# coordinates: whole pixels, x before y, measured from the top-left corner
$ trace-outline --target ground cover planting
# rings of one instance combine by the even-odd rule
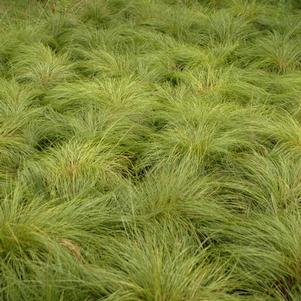
[[[0,0],[0,300],[7,301],[255,301],[301,301],[301,2],[297,0]]]

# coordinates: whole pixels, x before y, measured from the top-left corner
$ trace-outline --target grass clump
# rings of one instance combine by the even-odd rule
[[[0,299],[7,301],[39,300],[58,301],[213,301],[217,300],[298,301],[301,293],[301,238],[300,234],[301,162],[301,71],[301,13],[298,1],[242,0],[208,1],[204,0],[90,0],[12,1],[2,0],[0,4],[0,98]]]
[[[17,80],[21,82],[31,82],[37,86],[37,87],[46,88],[61,82],[70,80],[76,76],[72,69],[72,65],[68,62],[68,58],[66,54],[56,54],[49,47],[39,44],[20,48],[18,54],[13,58],[11,63],[12,67],[12,72]]]

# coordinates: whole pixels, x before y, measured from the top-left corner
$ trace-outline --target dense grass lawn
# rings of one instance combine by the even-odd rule
[[[301,301],[301,0],[0,0],[0,301]]]

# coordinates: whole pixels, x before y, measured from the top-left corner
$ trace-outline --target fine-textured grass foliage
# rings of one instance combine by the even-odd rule
[[[299,301],[301,294],[301,88],[301,5],[296,0],[49,0],[1,0],[0,6],[0,300],[7,301],[235,301]]]
[[[292,38],[290,33],[285,35],[276,31],[271,33],[266,36],[259,38],[256,42],[253,47],[253,54],[250,53],[254,59],[253,63],[257,67],[262,68],[268,71],[272,71],[281,73],[285,73],[289,71],[300,70],[301,58],[301,53],[300,49],[298,45],[299,41],[295,38]]]
[[[68,62],[68,58],[66,54],[57,54],[49,47],[42,44],[38,44],[25,47],[20,47],[19,51],[11,61],[12,72],[18,81],[23,82],[31,82],[39,87],[46,88],[61,82],[70,80],[76,76],[72,69],[72,64]]]

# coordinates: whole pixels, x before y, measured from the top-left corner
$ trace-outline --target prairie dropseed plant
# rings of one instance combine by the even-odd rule
[[[289,71],[300,70],[301,52],[298,46],[298,39],[291,38],[290,35],[285,35],[275,32],[273,32],[267,36],[259,39],[256,44],[256,47],[253,48],[253,56],[257,59],[255,59],[254,63],[258,67],[270,71],[282,73]]]
[[[41,44],[37,44],[26,47],[22,47],[13,59],[12,62],[12,71],[18,81],[23,82],[31,82],[38,87],[45,88],[54,85],[63,81],[67,81],[77,76],[74,72],[72,64],[68,60],[68,56],[65,54],[55,54],[53,50],[50,48]]]

